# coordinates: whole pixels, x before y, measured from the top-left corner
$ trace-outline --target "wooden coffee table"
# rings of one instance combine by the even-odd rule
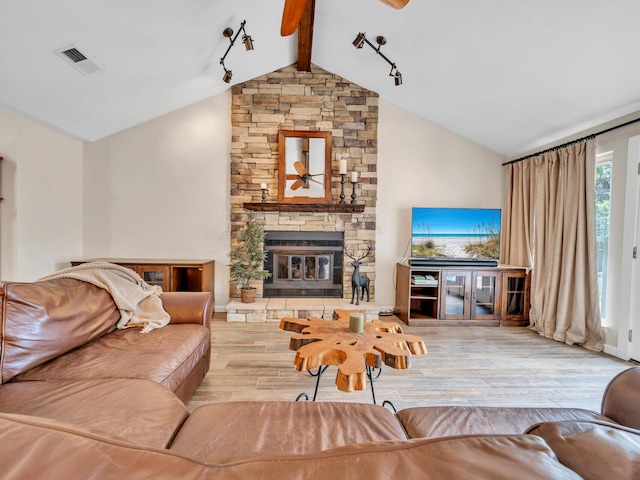
[[[335,310],[333,322],[313,317],[307,319],[291,318],[283,318],[280,323],[280,329],[297,333],[291,337],[289,349],[297,351],[294,362],[297,371],[309,370],[311,375],[317,377],[313,400],[316,400],[320,378],[328,366],[339,366],[335,383],[339,390],[348,392],[366,389],[366,379],[369,378],[374,405],[376,401],[373,383],[379,376],[383,364],[396,369],[410,368],[410,355],[427,354],[426,346],[420,337],[403,333],[401,326],[394,322],[383,322],[379,320],[364,323],[364,333],[354,333],[349,330],[349,316],[353,311]],[[302,393],[297,399],[308,398],[308,394]],[[310,372],[317,368],[317,373]],[[376,374],[374,369],[380,369]]]

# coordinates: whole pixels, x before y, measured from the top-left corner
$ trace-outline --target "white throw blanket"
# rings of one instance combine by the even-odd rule
[[[149,285],[133,270],[114,264],[106,262],[91,262],[64,269],[38,280],[43,281],[59,278],[71,278],[87,282],[104,289],[110,293],[120,313],[121,317],[117,324],[117,328],[121,329],[130,327],[143,326],[141,333],[147,333],[156,328],[160,328],[168,324],[170,320],[169,314],[163,309],[160,297],[162,291],[161,287]]]

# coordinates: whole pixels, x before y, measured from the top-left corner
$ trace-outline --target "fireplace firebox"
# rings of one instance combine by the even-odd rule
[[[344,242],[342,232],[279,231],[266,231],[265,248],[267,255],[264,268],[271,273],[270,277],[263,282],[263,297],[330,297],[341,298],[343,293],[342,279],[343,265],[343,258],[342,254]]]

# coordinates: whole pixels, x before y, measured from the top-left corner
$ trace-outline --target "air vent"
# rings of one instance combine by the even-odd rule
[[[61,52],[62,54],[66,56],[74,63],[76,63],[87,59],[80,51],[75,48],[71,48]]]
[[[80,51],[75,45],[64,47],[54,51],[58,56],[73,66],[79,71],[85,75],[91,75],[103,70],[99,64],[88,55]]]

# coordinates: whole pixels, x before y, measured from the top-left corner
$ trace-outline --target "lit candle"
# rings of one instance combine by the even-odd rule
[[[267,184],[265,183],[261,183],[260,186],[261,190],[266,190],[267,188]]]
[[[351,332],[356,333],[362,333],[364,329],[364,315],[361,313],[351,313],[350,315],[349,328]]]
[[[352,183],[356,183],[358,180],[357,181],[358,173],[355,171],[351,173],[351,181]]]
[[[344,175],[342,174],[347,174],[347,160],[345,159],[341,159],[339,162],[339,174]]]

